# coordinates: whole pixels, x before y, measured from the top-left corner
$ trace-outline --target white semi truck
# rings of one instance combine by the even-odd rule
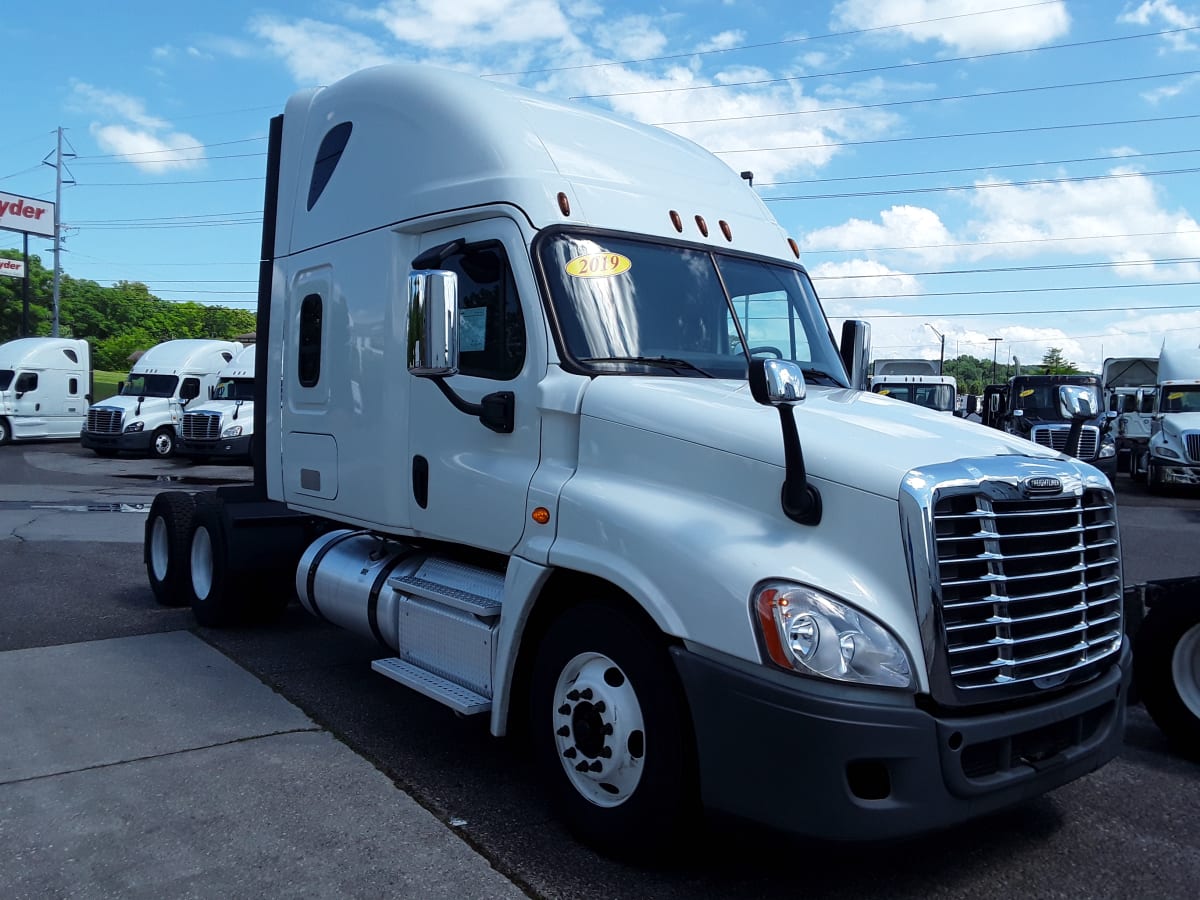
[[[77,438],[86,416],[92,389],[92,371],[89,342],[79,339],[32,337],[13,340],[0,345],[0,446],[15,440],[58,438]]]
[[[850,840],[891,838],[936,829],[1033,797],[1098,768],[1121,748],[1130,655],[1123,631],[1120,541],[1112,486],[1096,468],[1042,446],[866,392],[867,325],[846,323],[839,352],[793,242],[744,179],[690,141],[604,113],[428,67],[381,66],[293,96],[271,125],[259,300],[253,486],[159,494],[146,521],[145,564],[159,601],[190,604],[201,624],[220,625],[269,614],[297,594],[308,612],[379,642],[374,670],[461,714],[485,716],[495,736],[526,728],[556,809],[582,838],[615,852],[640,852],[686,838],[707,807],[804,835]],[[1081,413],[1067,388],[1061,402]]]
[[[1105,408],[1116,415],[1115,429],[1116,471],[1134,474],[1136,462],[1146,454],[1153,419],[1156,391],[1158,361],[1157,357],[1123,357],[1104,359],[1101,378]]]
[[[1164,342],[1158,361],[1154,411],[1150,424],[1150,435],[1133,474],[1145,477],[1150,490],[1157,490],[1172,485],[1200,485],[1200,347],[1169,346]]]
[[[253,416],[255,347],[251,345],[243,348],[217,376],[217,383],[210,391],[209,399],[202,403],[191,403],[182,415],[175,454],[199,460],[215,457],[230,459],[249,459],[253,435]]]
[[[175,452],[178,426],[186,406],[195,398],[205,396],[216,385],[218,373],[229,364],[242,347],[239,342],[199,339],[180,339],[163,342],[149,349],[134,363],[127,380],[121,383],[118,395],[91,406],[81,436],[82,447],[94,450],[97,455],[108,456],[124,451],[164,458],[172,456]]]

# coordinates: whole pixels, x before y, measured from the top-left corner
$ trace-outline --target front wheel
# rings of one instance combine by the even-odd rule
[[[0,446],[10,443],[12,436],[11,427],[8,420],[6,418],[0,417]]]
[[[1139,692],[1150,715],[1172,743],[1191,757],[1200,757],[1200,597],[1196,597],[1189,606],[1153,608],[1138,630],[1134,649],[1135,677]]]
[[[682,848],[699,823],[699,806],[693,735],[683,693],[660,636],[624,610],[604,603],[587,602],[563,612],[544,635],[534,669],[531,697],[531,728],[538,764],[556,810],[574,832],[600,850],[624,857],[640,857]]]
[[[175,449],[175,434],[173,429],[169,427],[162,427],[157,430],[153,436],[151,447],[154,457],[162,459],[171,457],[174,453]]]

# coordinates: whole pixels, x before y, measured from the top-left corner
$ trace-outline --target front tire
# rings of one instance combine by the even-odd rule
[[[531,734],[539,768],[555,809],[573,832],[598,849],[620,857],[641,858],[683,848],[699,823],[699,797],[692,730],[681,685],[671,665],[661,635],[626,611],[608,603],[586,602],[563,612],[549,627],[534,665],[531,696]]]
[[[10,423],[6,418],[0,417],[0,446],[6,445],[10,443],[12,439],[12,433]]]
[[[1151,716],[1170,741],[1182,752],[1194,758],[1200,758],[1200,597],[1195,597],[1190,605],[1152,608],[1138,630],[1134,649],[1135,677],[1141,698]]]
[[[174,430],[169,427],[162,427],[155,431],[151,445],[151,450],[155,458],[162,459],[168,458],[174,455],[176,440]]]
[[[164,606],[186,606],[190,599],[187,582],[189,578],[189,541],[196,502],[190,493],[179,491],[166,491],[158,494],[153,501],[146,521],[144,547],[144,559],[151,588],[158,603]]]

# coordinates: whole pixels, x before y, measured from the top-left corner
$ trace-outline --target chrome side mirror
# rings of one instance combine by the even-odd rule
[[[442,377],[454,375],[458,370],[458,302],[457,277],[454,272],[438,270],[409,272],[408,327],[408,348],[407,361],[409,372],[420,377]]]
[[[862,320],[844,320],[842,328],[840,354],[850,381],[850,387],[857,390],[866,390],[868,383],[868,372],[870,357],[870,324]]]
[[[777,359],[755,359],[750,361],[749,380],[752,395],[755,401],[763,405],[775,406],[781,404],[803,401],[806,396],[806,385],[801,367],[793,361]]]
[[[1090,419],[1097,416],[1100,405],[1098,395],[1095,388],[1085,385],[1059,385],[1058,396],[1060,412],[1064,418],[1075,419]]]

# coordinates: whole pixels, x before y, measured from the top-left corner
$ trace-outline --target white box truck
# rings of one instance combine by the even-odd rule
[[[13,339],[0,346],[0,445],[16,440],[56,438],[77,438],[86,416],[91,393],[92,370],[89,345],[86,340],[43,337]]]
[[[144,557],[151,586],[162,603],[190,603],[200,623],[214,626],[268,614],[297,593],[308,612],[379,642],[376,671],[461,714],[485,716],[495,736],[525,727],[554,805],[579,836],[614,852],[640,852],[686,838],[706,807],[803,835],[842,840],[885,839],[936,829],[1033,797],[1096,769],[1121,749],[1129,656],[1123,633],[1120,541],[1113,490],[1099,470],[1048,448],[866,392],[867,326],[848,322],[839,352],[794,244],[747,182],[690,141],[604,113],[428,67],[381,66],[293,96],[271,126],[259,301],[253,486],[159,494],[147,518]]]
[[[1150,490],[1158,490],[1170,485],[1200,485],[1200,347],[1169,346],[1164,342],[1158,361],[1158,377],[1154,410],[1148,442],[1135,473],[1145,475]]]
[[[216,385],[218,372],[227,366],[243,346],[238,342],[200,339],[180,339],[163,342],[149,349],[134,363],[127,380],[121,383],[119,394],[89,408],[86,423],[80,435],[82,446],[94,450],[97,455],[108,456],[124,451],[164,458],[172,456],[175,450],[178,426],[184,409],[195,398],[208,395],[208,391]]]
[[[179,428],[176,454],[199,461],[214,457],[230,459],[249,459],[253,432],[254,369],[256,350],[252,345],[243,348],[217,376],[217,383],[210,391],[210,399],[202,403],[195,401],[184,411]]]

